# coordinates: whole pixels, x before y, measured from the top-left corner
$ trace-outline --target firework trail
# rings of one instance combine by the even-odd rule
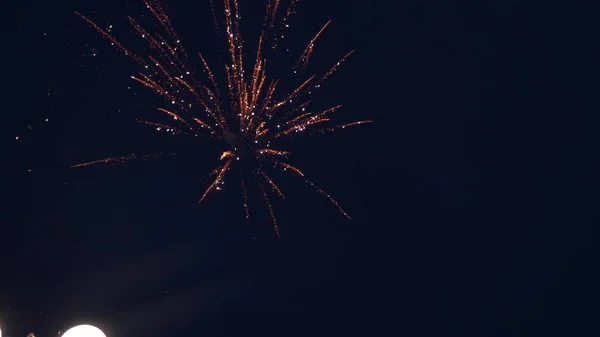
[[[233,165],[239,162],[241,166],[250,168],[251,179],[259,188],[278,237],[279,229],[268,193],[269,189],[277,196],[284,198],[284,193],[265,170],[274,169],[292,172],[300,177],[316,191],[329,199],[345,217],[350,217],[332,197],[311,181],[297,168],[288,163],[289,152],[276,149],[277,142],[300,133],[324,133],[372,122],[368,120],[339,125],[330,125],[331,114],[339,109],[340,105],[316,113],[307,111],[311,102],[311,94],[323,84],[354,51],[349,52],[321,76],[311,75],[299,79],[299,84],[287,92],[279,88],[279,78],[267,72],[267,54],[277,51],[284,30],[289,27],[288,20],[294,13],[298,0],[290,0],[286,9],[279,0],[267,0],[263,25],[250,71],[244,70],[249,63],[245,61],[244,44],[240,31],[240,14],[238,0],[221,0],[223,20],[219,18],[214,0],[209,1],[218,35],[224,39],[227,51],[225,66],[226,81],[219,83],[205,58],[198,53],[205,79],[197,79],[195,69],[191,65],[191,56],[186,51],[161,3],[156,0],[142,0],[163,31],[163,35],[144,29],[133,17],[126,17],[134,30],[150,46],[151,52],[139,55],[129,50],[108,32],[79,12],[75,13],[96,30],[116,48],[128,56],[140,66],[140,72],[131,79],[148,88],[167,102],[169,108],[158,108],[166,119],[159,121],[138,120],[154,128],[186,136],[206,136],[221,140],[228,144],[229,150],[223,152],[218,166],[210,175],[212,181],[201,197],[200,203],[213,191],[222,189],[226,175]],[[304,74],[319,38],[332,22],[328,21],[317,31],[291,69],[294,74]],[[77,164],[71,167],[80,167],[105,163],[119,163],[134,159],[151,159],[159,155],[132,156],[114,157]],[[246,218],[251,218],[248,208],[246,179],[241,181],[243,201]]]

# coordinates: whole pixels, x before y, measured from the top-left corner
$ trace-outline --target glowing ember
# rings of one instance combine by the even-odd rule
[[[222,190],[226,174],[237,161],[245,172],[251,171],[253,181],[258,185],[278,236],[279,230],[266,185],[279,197],[284,198],[284,194],[265,170],[274,168],[293,173],[302,178],[319,193],[327,197],[340,211],[344,216],[349,217],[333,198],[312,182],[298,169],[287,162],[290,152],[275,149],[278,141],[302,133],[334,131],[371,122],[367,120],[340,125],[329,125],[331,113],[338,110],[339,106],[315,113],[306,111],[312,101],[310,96],[353,52],[349,53],[321,76],[313,75],[299,78],[298,85],[285,93],[278,87],[279,79],[267,72],[266,52],[277,49],[285,28],[289,27],[288,19],[294,12],[298,0],[290,0],[286,10],[281,10],[281,0],[271,0],[267,2],[263,28],[259,40],[251,71],[246,74],[244,56],[244,43],[239,31],[240,19],[238,0],[222,0],[224,22],[220,22],[213,1],[211,7],[217,29],[224,29],[225,42],[228,50],[228,60],[224,66],[227,79],[225,83],[219,83],[204,57],[198,53],[206,79],[202,81],[194,76],[196,72],[168,16],[159,2],[155,0],[143,0],[147,8],[165,31],[161,34],[147,31],[132,18],[128,17],[129,22],[142,39],[147,42],[151,50],[148,54],[138,55],[128,49],[109,33],[80,13],[76,12],[114,46],[139,64],[140,72],[130,78],[151,90],[164,99],[168,107],[158,109],[165,114],[165,121],[139,121],[158,130],[186,136],[208,136],[224,141],[229,148],[219,157],[219,164],[210,176],[215,178],[199,200],[204,200],[210,192]],[[331,23],[327,21],[310,41],[292,69],[293,74],[302,74],[308,65],[318,39]],[[137,156],[133,155],[92,161],[72,166],[79,167],[102,163],[116,163],[138,158],[149,159],[159,155]],[[246,183],[241,180],[245,218],[249,218]]]

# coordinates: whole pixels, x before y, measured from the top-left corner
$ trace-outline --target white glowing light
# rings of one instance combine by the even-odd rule
[[[94,326],[90,325],[80,325],[72,328],[65,332],[61,337],[106,337],[102,330]]]

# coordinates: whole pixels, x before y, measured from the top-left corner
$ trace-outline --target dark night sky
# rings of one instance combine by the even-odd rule
[[[358,52],[333,76],[316,105],[344,104],[341,118],[376,120],[375,124],[313,139],[300,139],[292,145],[293,161],[351,212],[353,221],[346,221],[327,201],[293,178],[281,182],[289,197],[288,203],[275,203],[283,238],[274,241],[265,210],[255,209],[255,222],[245,223],[238,194],[223,192],[196,204],[222,145],[214,142],[190,142],[167,137],[134,122],[136,116],[155,109],[157,101],[129,79],[137,66],[114,50],[72,12],[78,10],[99,22],[125,26],[124,15],[144,12],[138,1],[22,1],[8,11],[10,24],[3,48],[4,60],[4,192],[0,238],[0,326],[5,336],[21,337],[34,330],[38,337],[49,337],[80,321],[96,324],[111,337],[126,336],[351,335],[380,333],[399,336],[588,336],[598,312],[596,262],[592,248],[594,218],[598,208],[597,119],[598,40],[592,7],[528,1],[383,1],[301,1],[287,44],[300,49],[329,17],[334,21],[317,47],[313,67],[323,70],[352,48]],[[207,1],[171,1],[168,10],[189,51],[202,51],[216,59],[215,42]],[[114,155],[176,149],[180,156],[153,161],[70,170],[68,164]],[[246,26],[262,16],[262,6],[249,7],[250,0],[240,0]]]

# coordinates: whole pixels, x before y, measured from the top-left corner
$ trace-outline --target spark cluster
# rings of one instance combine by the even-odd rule
[[[248,179],[257,184],[278,237],[279,232],[269,193],[285,199],[284,194],[267,171],[276,169],[299,176],[316,191],[330,200],[345,217],[350,217],[332,197],[307,178],[302,171],[288,162],[290,153],[278,148],[278,142],[298,134],[331,132],[353,126],[371,122],[367,120],[332,126],[330,122],[332,113],[340,109],[341,105],[317,112],[309,111],[313,92],[321,86],[354,51],[349,52],[321,76],[311,75],[298,79],[298,84],[289,90],[280,89],[280,77],[267,71],[267,54],[278,48],[285,29],[289,27],[288,18],[294,13],[298,0],[290,0],[286,9],[281,0],[268,0],[266,5],[263,27],[250,63],[244,59],[249,55],[244,51],[245,44],[240,31],[240,13],[238,0],[221,0],[223,15],[218,15],[214,0],[210,0],[215,27],[224,39],[228,57],[224,62],[225,81],[218,82],[216,75],[202,54],[191,55],[185,49],[161,3],[156,0],[142,0],[148,10],[159,24],[161,33],[148,31],[132,17],[126,17],[133,29],[150,46],[150,51],[143,54],[137,54],[127,48],[112,35],[109,29],[104,29],[81,13],[75,12],[114,46],[137,63],[140,70],[131,79],[152,91],[166,101],[166,106],[158,109],[166,119],[159,121],[140,119],[140,123],[175,134],[194,137],[206,136],[224,141],[229,148],[221,154],[218,165],[210,175],[211,182],[200,198],[201,203],[211,192],[221,190],[228,172],[238,164],[247,174],[240,180],[245,214],[249,219],[247,184]],[[330,24],[329,20],[317,31],[291,69],[292,74],[304,74],[315,48],[316,42]],[[73,165],[79,167],[102,163],[118,163],[137,158],[150,159],[158,155],[114,157]],[[192,65],[192,57],[197,57],[202,66],[202,77]]]

